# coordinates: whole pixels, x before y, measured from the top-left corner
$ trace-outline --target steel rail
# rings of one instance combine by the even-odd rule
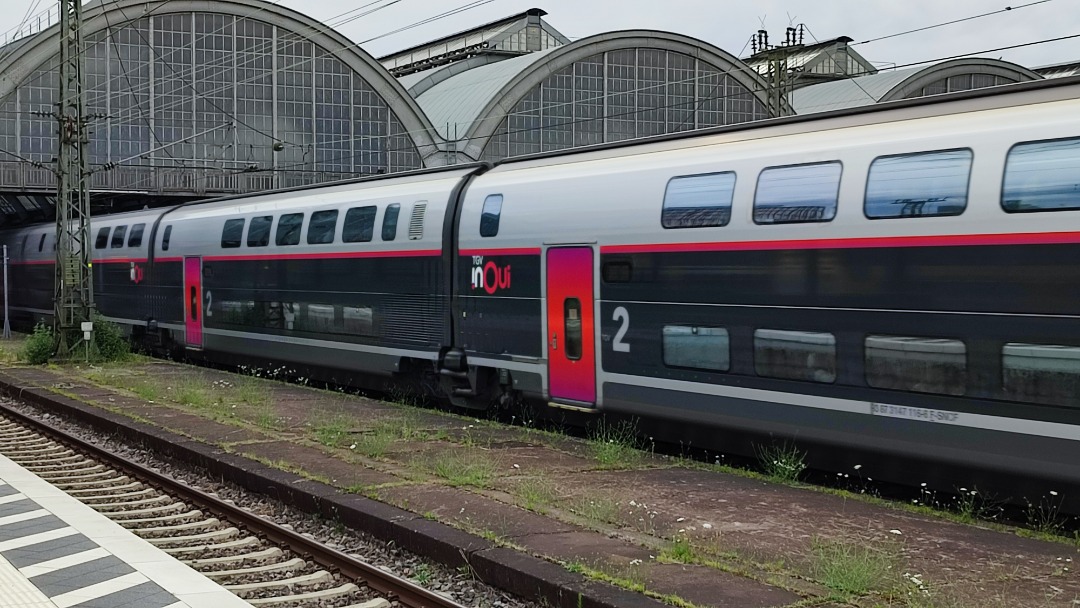
[[[371,588],[410,608],[467,608],[456,602],[398,576],[324,545],[200,490],[184,485],[171,478],[79,438],[75,437],[0,403],[0,413],[68,447],[85,454],[134,477],[141,481],[234,523],[272,542],[286,546],[294,552],[335,571],[348,578],[362,582]]]

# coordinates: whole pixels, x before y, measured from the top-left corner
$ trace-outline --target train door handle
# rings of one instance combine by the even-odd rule
[[[551,342],[551,350],[553,351],[557,350],[557,334],[553,332]]]

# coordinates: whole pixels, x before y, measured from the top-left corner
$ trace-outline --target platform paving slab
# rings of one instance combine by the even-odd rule
[[[647,456],[621,470],[600,470],[585,441],[470,422],[465,418],[424,411],[409,413],[410,423],[425,431],[412,441],[398,441],[383,459],[362,459],[378,480],[371,495],[413,513],[410,520],[393,509],[381,525],[378,516],[363,516],[387,535],[436,527],[432,517],[524,551],[531,557],[583,565],[628,582],[643,580],[648,588],[705,606],[784,605],[802,599],[818,606],[831,594],[814,577],[814,546],[829,542],[894,550],[898,567],[927,581],[938,597],[956,601],[947,606],[1073,606],[1080,597],[1080,583],[1071,564],[1078,555],[1076,545],[1027,539],[1010,532],[959,524],[847,497],[694,467],[684,468]],[[321,407],[355,410],[358,431],[374,420],[401,417],[400,406],[275,383],[270,392],[276,409],[278,391],[289,392],[284,408],[275,410],[292,429],[279,440],[243,447],[263,449],[260,459],[290,464],[343,490],[341,467],[357,466],[349,452],[305,444],[297,430]],[[77,371],[15,368],[2,371],[16,385],[63,386],[60,392],[115,411],[118,402],[163,429],[195,437],[206,420],[198,416],[168,416],[176,407],[151,408],[120,390],[88,384]],[[483,488],[449,488],[439,477],[419,476],[406,460],[434,446],[447,454],[462,450],[489,452],[499,463],[498,474]],[[521,510],[513,490],[522,480],[539,479],[557,486],[556,505],[546,505],[547,516]],[[589,499],[611,501],[626,513],[602,522],[585,522],[566,505]],[[675,539],[684,539],[709,563],[715,562],[736,575],[697,563],[666,563],[660,553]],[[133,365],[133,373],[168,375],[169,379],[207,372],[173,364]],[[858,605],[913,605],[901,596],[872,594],[854,598]],[[342,495],[340,501],[367,501],[362,496]],[[709,591],[703,580],[718,581],[715,592]],[[498,549],[474,549],[473,557]],[[216,379],[236,377],[213,371]],[[101,391],[116,395],[102,402]],[[317,488],[317,482],[301,482],[304,487]],[[332,500],[334,488],[322,495]]]

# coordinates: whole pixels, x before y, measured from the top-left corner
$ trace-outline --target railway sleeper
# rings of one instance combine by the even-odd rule
[[[116,478],[96,479],[85,481],[70,482],[62,483],[54,483],[57,487],[66,491],[83,488],[103,488],[112,487],[112,484],[120,484],[132,481],[133,480],[125,475],[118,475]]]
[[[358,591],[359,587],[353,583],[347,583],[338,587],[289,596],[245,599],[248,603],[254,606],[271,606],[291,604],[308,601],[325,601],[344,596]],[[370,607],[375,608],[389,607],[389,602]],[[368,603],[346,607],[349,608],[362,608]]]
[[[242,539],[218,544],[207,544],[183,547],[161,547],[161,550],[170,555],[179,555],[213,551],[221,551],[260,545],[261,541],[257,538],[253,536],[248,536]]]
[[[174,500],[172,497],[164,494],[158,494],[149,498],[129,501],[120,501],[88,505],[100,512],[110,512],[116,510],[126,510],[130,507],[139,507],[151,505]]]
[[[296,557],[289,560],[280,562],[237,569],[225,570],[207,571],[201,572],[208,578],[215,579],[275,572],[284,572],[301,570],[309,565],[303,558]]]
[[[291,587],[303,587],[329,583],[333,582],[335,576],[325,570],[319,570],[313,573],[301,576],[286,578],[277,580],[238,584],[226,584],[221,586],[239,595],[246,592],[264,590],[270,590]]]
[[[190,507],[182,502],[175,502],[170,504],[157,507],[153,507],[142,509],[137,509],[113,512],[109,514],[110,519],[120,520],[116,522],[123,525],[126,521],[131,521],[140,516],[181,511]],[[127,516],[133,517],[127,520]]]
[[[137,481],[132,481],[132,482],[117,486],[110,486],[99,488],[92,487],[71,489],[66,492],[67,494],[75,496],[83,494],[91,494],[95,492],[100,492],[108,490],[132,490],[145,487],[144,483]]]
[[[203,541],[207,541],[236,538],[240,533],[238,528],[230,526],[226,528],[211,531],[199,534],[179,536],[166,536],[145,538],[146,541],[156,546],[183,545],[188,545],[192,543],[200,543]]]
[[[156,523],[162,523],[184,519],[204,517],[202,511],[197,509],[182,513],[174,513],[156,517],[136,518],[131,518],[116,521],[125,527],[131,527],[138,530],[137,524]],[[115,514],[113,519],[116,519]]]
[[[128,492],[124,492],[108,494],[82,496],[78,499],[85,504],[91,505],[96,504],[100,504],[99,501],[104,502],[121,499],[134,498],[144,496],[157,496],[157,490],[150,488],[144,488]],[[109,488],[109,490],[114,490],[117,488]]]
[[[271,547],[264,550],[243,554],[210,558],[192,559],[181,559],[181,561],[189,566],[198,570],[204,567],[217,565],[264,561],[283,556],[285,552],[276,547]]]
[[[220,520],[216,518],[210,518],[201,520],[172,525],[140,528],[131,530],[140,536],[151,536],[158,534],[174,531],[193,530],[212,528],[221,524]]]
[[[57,466],[61,466],[66,462],[75,462],[83,459],[83,457],[73,453],[72,455],[59,458],[52,458],[45,460],[37,460],[28,462],[20,463],[22,467],[31,470],[35,470],[53,468]]]

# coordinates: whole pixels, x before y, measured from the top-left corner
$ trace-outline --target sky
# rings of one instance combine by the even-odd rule
[[[659,29],[696,37],[742,58],[750,54],[749,39],[764,24],[772,43],[781,42],[788,24],[806,24],[806,42],[848,36],[855,39],[854,48],[881,69],[1071,35],[1080,35],[1080,0],[819,0],[814,3],[790,0],[762,0],[737,2],[730,0],[654,0],[650,2],[627,0],[474,0],[476,7],[391,35],[385,34],[469,4],[469,0],[270,0],[274,3],[336,26],[338,30],[377,57],[535,7],[547,11],[546,21],[572,40],[620,29]],[[1021,48],[983,52],[980,56],[1004,59],[1030,67],[1080,60],[1080,37]],[[55,5],[55,0],[0,0],[0,41],[25,18]],[[864,44],[858,42],[999,10],[1012,6],[1011,11]],[[370,13],[343,23],[337,23],[375,9]],[[342,18],[338,15],[358,9]]]

